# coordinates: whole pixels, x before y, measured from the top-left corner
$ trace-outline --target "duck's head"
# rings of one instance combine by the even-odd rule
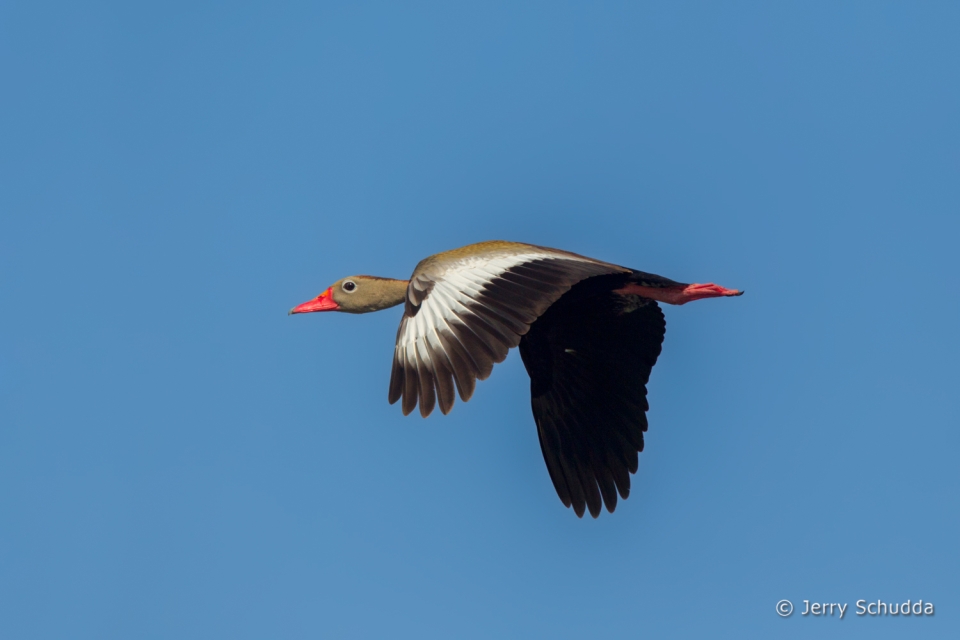
[[[350,313],[365,313],[381,310],[400,304],[404,301],[408,281],[363,275],[345,277],[335,282],[317,297],[292,308],[288,314],[295,314],[325,311],[338,311]]]

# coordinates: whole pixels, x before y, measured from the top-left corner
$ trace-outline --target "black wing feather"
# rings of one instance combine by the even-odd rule
[[[618,493],[624,499],[630,494],[630,474],[637,470],[638,454],[643,448],[643,433],[647,428],[646,382],[659,355],[665,331],[664,315],[655,301],[612,293],[603,276],[581,282],[559,299],[531,327],[520,343],[520,353],[531,379],[532,406],[542,450],[552,481],[562,502],[581,516],[588,509],[593,517],[598,517],[603,503],[611,513],[616,506]]]

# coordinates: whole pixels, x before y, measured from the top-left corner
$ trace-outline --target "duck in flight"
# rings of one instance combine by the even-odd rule
[[[531,381],[532,409],[545,462],[560,500],[581,518],[586,510],[596,519],[603,505],[612,513],[619,497],[628,498],[631,474],[636,472],[647,424],[646,383],[660,353],[666,324],[658,302],[679,305],[705,298],[739,296],[744,292],[709,284],[687,284],[561,250],[514,242],[488,241],[430,256],[417,265],[409,281],[359,275],[340,279],[315,298],[290,309],[291,314],[331,311],[365,313],[405,305],[396,340],[389,390],[389,403],[400,401],[405,416],[419,405],[420,415],[427,417],[437,404],[444,415],[452,409],[457,394],[465,403],[472,396],[477,380],[485,380],[513,346],[517,346]]]

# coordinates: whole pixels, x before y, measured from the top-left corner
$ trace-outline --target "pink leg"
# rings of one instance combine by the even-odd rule
[[[647,287],[631,283],[614,292],[626,295],[637,295],[674,305],[681,305],[692,301],[706,298],[738,296],[743,294],[743,291],[728,289],[712,283],[704,284],[693,284],[671,287]]]

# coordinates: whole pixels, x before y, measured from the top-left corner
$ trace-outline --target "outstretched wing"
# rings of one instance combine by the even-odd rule
[[[487,379],[495,364],[504,360],[510,348],[517,346],[530,327],[545,311],[577,282],[600,274],[629,273],[628,269],[565,252],[529,245],[491,242],[476,245],[430,258],[417,266],[408,288],[405,312],[398,331],[389,391],[389,402],[393,403],[402,398],[403,414],[410,414],[419,402],[421,416],[429,415],[438,400],[442,413],[447,414],[455,403],[454,386],[464,402],[472,396],[477,379]]]
[[[532,406],[542,451],[551,479],[562,502],[582,517],[587,506],[593,517],[598,517],[603,502],[611,513],[615,509],[618,493],[624,499],[629,495],[630,475],[638,469],[638,453],[643,450],[643,432],[647,430],[646,383],[660,353],[665,330],[665,320],[657,302],[636,296],[624,296],[609,292],[591,292],[592,280],[577,286],[541,317],[520,343],[520,352],[531,379]]]

